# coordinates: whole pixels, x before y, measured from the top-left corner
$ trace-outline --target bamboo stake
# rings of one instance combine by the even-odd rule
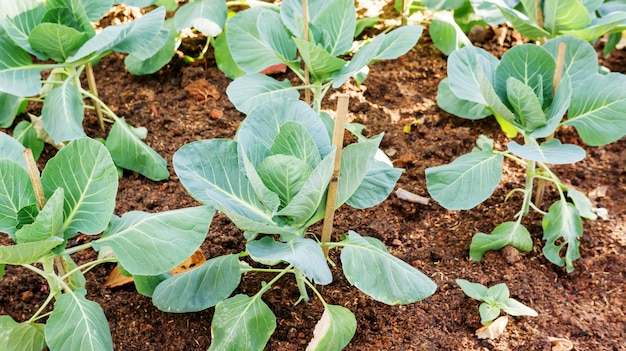
[[[304,29],[303,27],[303,40],[308,42],[309,34],[309,25],[308,4],[308,0],[302,0]],[[307,86],[311,85],[310,84],[310,74],[309,69],[303,59],[305,84]],[[305,102],[310,105],[311,102],[311,91],[307,88],[305,91]]]
[[[31,149],[27,148],[23,150],[23,156],[27,165],[28,172],[35,195],[37,205],[40,211],[45,205],[46,201],[42,184],[40,178],[39,172]]]
[[[555,75],[554,75],[552,88],[553,96],[555,95],[562,78],[565,57],[566,49],[566,43],[563,42],[559,44],[556,61]],[[537,185],[537,189],[535,195],[535,206],[540,207],[542,203],[545,190],[545,179],[539,179]],[[546,140],[550,140],[554,137],[554,133],[553,133],[546,137]]]
[[[333,138],[332,142],[336,149],[333,172],[330,183],[328,188],[324,220],[323,224],[321,242],[330,242],[332,232],[334,216],[338,185],[340,174],[341,159],[343,144],[343,139],[347,114],[349,97],[346,95],[340,95],[338,98],[338,104],[333,134]],[[325,256],[328,257],[328,247],[322,247]]]
[[[86,73],[88,84],[89,90],[94,96],[98,97],[97,87],[93,70],[91,63],[86,63]],[[97,117],[101,130],[105,130],[103,115],[100,104],[96,101],[93,101]]]

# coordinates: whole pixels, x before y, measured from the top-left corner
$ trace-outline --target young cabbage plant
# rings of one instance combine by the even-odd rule
[[[509,244],[521,251],[531,251],[532,241],[529,231],[520,223],[531,207],[543,215],[542,225],[546,242],[542,252],[552,262],[573,272],[573,262],[579,258],[579,239],[583,233],[581,218],[596,219],[591,202],[583,193],[561,181],[550,168],[550,164],[573,164],[585,158],[585,150],[577,145],[563,143],[552,136],[560,126],[569,126],[575,128],[583,142],[591,146],[605,145],[623,137],[626,133],[626,76],[617,73],[599,74],[596,53],[592,46],[583,40],[567,35],[549,41],[542,47],[530,44],[518,45],[507,51],[500,61],[480,48],[468,47],[455,51],[448,59],[448,76],[439,85],[437,102],[443,110],[463,118],[478,119],[493,115],[510,138],[522,134],[524,145],[512,139],[503,151],[494,149],[493,141],[485,136],[478,137],[477,148],[455,160],[451,164],[428,168],[426,174],[428,190],[432,197],[447,209],[471,209],[484,201],[493,193],[502,176],[502,165],[504,158],[526,166],[525,188],[512,190],[522,193],[523,200],[515,221],[499,224],[491,234],[479,233],[473,237],[470,252],[471,259],[480,260],[487,250],[498,250]],[[535,180],[553,183],[558,193],[558,198],[545,213],[531,198]],[[560,66],[555,59],[559,56],[563,58]]]
[[[282,2],[279,9],[257,7],[242,11],[227,20],[225,38],[216,49],[216,60],[221,70],[236,78],[227,89],[227,94],[235,106],[244,113],[248,113],[272,96],[299,98],[298,89],[310,89],[313,93],[313,105],[316,111],[320,111],[322,98],[331,87],[338,88],[352,76],[360,83],[365,79],[368,69],[367,65],[378,60],[394,59],[404,54],[414,46],[422,33],[422,26],[407,26],[379,35],[370,42],[362,46],[349,62],[339,57],[351,51],[354,43],[353,39],[357,26],[355,6],[353,0],[308,0],[308,13],[304,16],[302,0],[287,0]],[[287,80],[281,82],[259,73],[275,65],[285,65],[303,81],[310,84],[295,87]],[[308,25],[305,29],[305,17]]]
[[[529,0],[513,1],[493,0],[472,0],[471,2],[477,15],[492,25],[501,24],[508,21],[522,35],[533,40],[543,41],[563,35],[573,35],[586,41],[593,41],[609,33],[609,38],[604,50],[607,55],[613,50],[621,38],[621,32],[626,30],[626,5],[621,1],[600,1],[566,0],[541,1]]]
[[[44,140],[59,147],[72,140],[85,136],[83,122],[85,109],[96,109],[103,130],[105,120],[113,123],[105,144],[117,166],[138,172],[153,180],[161,180],[169,177],[166,162],[161,156],[142,141],[147,132],[144,128],[135,128],[116,115],[97,95],[96,84],[90,66],[112,52],[128,53],[137,57],[148,58],[152,53],[150,43],[167,38],[167,32],[162,30],[165,13],[165,8],[158,8],[135,21],[105,28],[98,35],[90,22],[97,20],[112,7],[113,1],[73,0],[58,0],[42,2],[34,0],[9,0],[0,2],[0,103],[0,126],[5,128],[11,126],[24,103],[30,101],[42,104],[41,116],[31,115],[31,122],[23,121],[16,126],[20,140],[36,151],[42,150]],[[83,88],[80,79],[82,72],[87,71],[88,89]],[[43,71],[49,72],[47,79],[43,81],[41,75]],[[86,104],[85,99],[90,99],[93,105]],[[35,63],[31,55],[38,59]]]
[[[132,211],[118,217],[113,215],[118,184],[117,169],[104,145],[97,141],[87,138],[74,139],[49,160],[40,176],[33,159],[28,163],[23,156],[24,148],[18,141],[0,132],[0,232],[8,235],[15,244],[0,246],[0,280],[9,265],[21,266],[43,277],[46,281],[49,296],[29,319],[18,322],[10,316],[0,316],[0,343],[5,349],[41,351],[45,347],[54,351],[114,350],[107,320],[101,306],[87,298],[85,273],[101,263],[118,262],[130,273],[139,276],[152,276],[164,274],[195,252],[204,240],[214,212],[213,208],[205,206],[155,213]],[[87,262],[76,262],[71,255],[91,248],[100,252],[100,257]],[[104,232],[99,238],[74,246],[70,244],[77,235],[93,236]]]
[[[242,123],[234,140],[226,139],[201,140],[184,146],[174,154],[173,164],[176,172],[187,191],[199,202],[216,208],[232,220],[244,233],[246,248],[244,252],[212,258],[193,270],[166,279],[148,293],[157,307],[164,311],[180,313],[198,311],[215,306],[210,350],[262,350],[276,327],[275,316],[261,298],[283,275],[293,274],[303,300],[307,301],[311,290],[320,298],[325,308],[308,349],[315,350],[340,350],[350,341],[356,330],[356,319],[348,309],[327,303],[315,285],[329,285],[333,278],[322,248],[342,248],[341,259],[343,270],[349,282],[376,300],[389,304],[407,304],[423,299],[434,293],[436,286],[429,278],[411,266],[391,255],[378,239],[363,237],[351,230],[340,242],[320,242],[314,234],[307,231],[310,226],[324,218],[328,186],[333,174],[335,150],[330,141],[329,133],[315,112],[305,102],[289,99],[274,99],[253,110]],[[348,146],[343,150],[335,209],[345,203],[356,208],[366,208],[378,204],[387,197],[402,171],[374,158],[381,140],[381,135]],[[276,275],[251,296],[241,294],[231,295],[247,272],[270,272]],[[242,261],[246,257],[251,261]]]
[[[479,311],[482,325],[489,325],[500,315],[501,310],[510,315],[515,316],[529,316],[534,317],[538,315],[536,311],[520,302],[510,297],[510,293],[508,288],[505,283],[501,283],[488,288],[481,284],[473,283],[463,279],[457,279],[456,282],[461,288],[466,295],[478,301],[482,301],[479,307]]]

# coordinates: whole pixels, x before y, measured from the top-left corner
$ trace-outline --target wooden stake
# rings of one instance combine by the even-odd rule
[[[27,165],[28,172],[35,195],[37,205],[40,211],[44,207],[46,203],[46,199],[44,193],[42,183],[41,183],[39,171],[37,166],[31,149],[27,148],[23,150],[23,156]]]
[[[328,187],[325,214],[322,231],[321,242],[330,242],[332,232],[334,216],[338,185],[340,174],[341,159],[343,144],[343,139],[347,114],[348,108],[348,103],[349,99],[347,95],[340,95],[338,98],[338,106],[337,108],[332,142],[336,149],[333,172],[331,180]],[[324,253],[327,258],[328,255],[328,247],[322,247]]]
[[[93,70],[91,63],[88,63],[85,65],[86,69],[86,73],[88,84],[89,90],[94,96],[98,97],[97,87]],[[100,105],[97,101],[93,101],[99,125],[102,131],[106,130],[105,129],[104,122],[102,110]]]
[[[308,42],[309,34],[309,29],[308,24],[309,26],[308,5],[308,0],[302,0],[304,29],[303,27],[303,40]],[[307,86],[311,85],[310,84],[310,74],[309,69],[303,59],[305,84]],[[305,91],[305,102],[310,105],[311,102],[311,91],[307,88]]]

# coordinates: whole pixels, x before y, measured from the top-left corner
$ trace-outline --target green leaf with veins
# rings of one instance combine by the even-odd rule
[[[284,208],[298,193],[309,177],[313,170],[311,166],[304,161],[294,156],[282,155],[278,154],[267,157],[259,166],[257,169],[259,176],[267,187],[272,191],[278,195],[281,202],[281,208]]]
[[[42,110],[41,118],[45,129],[48,134],[56,144],[86,136],[82,124],[84,116],[84,107],[81,93],[73,84],[71,80],[67,80],[58,87],[53,88],[45,100]]]
[[[319,151],[315,142],[307,130],[305,126],[297,122],[288,121],[280,126],[280,131],[276,136],[270,150],[275,155],[280,154],[293,156],[305,162],[312,167],[316,167],[321,161],[321,157]]]
[[[350,342],[356,331],[357,323],[354,314],[348,309],[342,306],[332,305],[325,305],[325,309],[313,332],[314,337],[308,345],[306,350],[316,351],[335,350],[342,350]]]
[[[63,238],[63,214],[64,192],[64,188],[57,188],[51,197],[47,200],[46,204],[37,216],[32,224],[25,225],[15,232],[16,242],[20,243],[41,241],[54,236]]]
[[[9,234],[13,239],[18,223],[18,212],[22,208],[35,203],[35,197],[28,173],[24,168],[15,162],[9,159],[0,159],[0,231]],[[2,138],[0,133],[0,145]],[[6,147],[6,144],[1,147]]]
[[[226,92],[229,98],[238,110],[244,113],[249,114],[258,106],[263,104],[273,99],[280,98],[286,98],[298,100],[299,94],[297,90],[292,87],[289,80],[279,81],[266,75],[256,73],[252,73],[237,78],[228,85]]]
[[[526,228],[519,222],[503,222],[496,227],[491,234],[479,233],[475,234],[472,238],[469,255],[472,260],[480,261],[485,253],[492,250],[498,250],[508,245],[513,247],[520,251],[527,252],[531,251],[533,246],[532,237]]]
[[[544,126],[546,123],[546,118],[542,108],[541,102],[531,87],[523,83],[514,77],[510,77],[506,81],[507,100],[512,107],[515,114],[517,124],[523,129],[528,132],[531,132],[540,127]]]
[[[573,262],[580,257],[579,247],[580,243],[579,239],[582,235],[583,231],[582,222],[579,212],[574,205],[563,200],[558,200],[550,206],[548,213],[542,218],[542,226],[544,233],[543,238],[546,242],[543,251],[544,255],[553,263],[559,266],[565,266],[568,273],[574,271]],[[563,241],[559,244],[556,243],[562,238]]]
[[[44,333],[45,324],[41,323],[30,323],[26,321],[12,327],[6,345],[9,345],[11,351],[38,351],[44,349],[46,345]]]

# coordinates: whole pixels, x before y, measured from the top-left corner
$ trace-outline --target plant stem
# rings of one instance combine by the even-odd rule
[[[61,279],[67,279],[73,274],[78,271],[82,271],[83,274],[94,268],[96,266],[103,263],[116,262],[117,260],[116,258],[112,257],[110,258],[102,259],[94,261],[88,262],[82,265],[75,268],[61,276]]]
[[[336,152],[334,162],[334,167],[332,177],[328,188],[327,195],[325,214],[323,225],[321,241],[324,242],[329,242],[331,238],[338,184],[340,173],[341,159],[343,144],[343,139],[349,99],[347,95],[340,95],[338,99],[338,104],[333,135],[333,144],[336,148]],[[328,257],[328,248],[322,247],[325,256]]]
[[[533,185],[536,165],[535,161],[530,160],[527,162],[526,177],[525,184],[523,205],[520,217],[528,214],[532,195]]]
[[[294,267],[291,263],[289,266],[284,269],[278,274],[269,282],[265,284],[257,294],[262,294],[268,291],[274,283],[275,283],[283,276],[287,273],[291,272],[295,268]]]
[[[297,305],[302,299],[306,302],[310,301],[309,300],[309,296],[306,287],[305,281],[307,281],[306,277],[304,275],[300,269],[296,268],[294,268],[294,273],[299,291],[300,293],[300,297],[296,302]]]
[[[207,41],[200,54],[200,55],[196,58],[200,60],[204,59],[205,55],[213,41],[213,37],[209,37],[211,36],[207,37]]]
[[[120,119],[104,102],[90,92],[81,88],[81,93],[89,98],[93,101],[95,105],[100,105],[104,110],[103,112],[116,121]]]
[[[314,284],[313,284],[307,280],[303,281],[308,285],[317,296],[325,307],[329,305],[327,303],[319,291],[315,288]]]
[[[38,169],[32,153],[31,149],[28,148],[23,150],[23,156],[27,165],[28,172],[35,195],[37,205],[40,211],[45,205],[46,200]]]
[[[92,247],[92,242],[90,242],[70,248],[63,251],[62,255],[70,255],[75,253],[89,248]]]
[[[98,95],[97,87],[93,70],[91,63],[90,62],[85,65],[86,73],[88,84],[89,89],[92,94],[97,97]],[[95,103],[94,105],[100,128],[103,132],[105,129],[102,111],[101,108],[101,104]]]
[[[308,42],[309,32],[308,0],[302,0],[303,16],[303,40]],[[310,74],[309,69],[303,59],[304,71],[304,85],[310,85]],[[311,103],[311,93],[309,89],[305,89],[305,101],[308,105]]]
[[[51,293],[50,292],[48,296],[46,299],[42,304],[38,310],[34,313],[28,321],[27,323],[33,323],[37,318],[38,320],[39,316],[52,300],[54,297],[55,296]]]

